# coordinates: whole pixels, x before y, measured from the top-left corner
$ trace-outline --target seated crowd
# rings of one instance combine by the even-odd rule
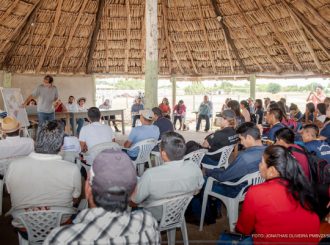
[[[110,127],[101,123],[102,116],[99,108],[91,107],[87,111],[89,124],[81,127],[79,137],[79,143],[76,148],[65,133],[63,124],[59,121],[47,121],[40,125],[35,143],[31,139],[19,136],[20,126],[15,118],[7,117],[1,121],[1,129],[6,138],[0,141],[0,159],[14,158],[10,163],[4,177],[7,190],[10,195],[13,225],[23,238],[27,239],[27,233],[20,221],[15,218],[15,211],[22,209],[26,211],[41,210],[48,210],[54,207],[66,207],[75,209],[83,197],[88,201],[88,208],[81,210],[74,216],[62,216],[62,227],[54,228],[43,244],[96,243],[106,243],[110,240],[115,244],[160,244],[159,224],[163,211],[162,206],[151,207],[147,205],[160,200],[190,194],[193,198],[186,214],[193,216],[192,223],[200,220],[205,184],[210,177],[215,179],[212,191],[233,199],[244,187],[247,192],[236,226],[236,231],[246,235],[247,244],[262,242],[287,244],[292,242],[299,243],[317,244],[320,239],[320,223],[329,212],[330,176],[325,173],[317,182],[311,161],[312,157],[329,169],[330,159],[330,125],[330,108],[316,95],[310,97],[315,111],[307,109],[303,116],[296,105],[287,106],[284,98],[277,102],[265,98],[265,108],[261,99],[243,101],[227,100],[220,115],[220,129],[207,136],[203,142],[186,142],[182,135],[176,132],[170,117],[171,110],[167,99],[151,110],[137,110],[142,108],[140,98],[132,108],[133,127],[122,149],[115,141],[115,135]],[[149,168],[138,178],[133,162],[139,155],[138,143],[149,138],[159,142],[158,148],[163,164]],[[206,132],[210,130],[209,120],[212,116],[213,105],[205,95],[197,117],[196,131],[199,131],[201,120],[206,120]],[[64,160],[59,153],[67,149],[74,149],[80,153],[89,153],[84,156],[90,168],[82,170],[75,163],[82,157],[74,158],[71,162]],[[229,186],[223,183],[227,181],[234,183],[249,174],[258,172],[266,182],[247,188],[247,182]],[[174,108],[174,121],[179,120],[181,130],[184,126],[185,105],[181,101]],[[201,161],[201,166],[186,158],[186,154],[197,149],[204,149],[206,153]],[[221,149],[232,145],[231,161],[228,166],[220,166],[221,159],[225,157]],[[221,209],[220,202],[215,202],[216,213],[207,210],[206,223],[214,223]],[[93,148],[104,143],[115,143],[120,148],[106,149],[93,155]],[[211,204],[214,200],[209,197],[207,208],[211,210]],[[306,237],[298,237],[291,234],[311,234]],[[282,236],[265,236],[265,234],[282,234]],[[139,118],[142,126],[134,125]],[[223,234],[219,240],[226,238]]]

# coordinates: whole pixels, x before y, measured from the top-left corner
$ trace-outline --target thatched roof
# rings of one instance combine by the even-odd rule
[[[181,0],[158,0],[159,62],[159,74],[166,76],[172,74],[184,76],[213,76],[261,73],[283,74],[310,72],[322,75],[330,75],[330,0],[324,0]],[[145,0],[0,0],[0,68],[15,72],[52,73],[102,73],[136,75],[144,75],[145,65]]]

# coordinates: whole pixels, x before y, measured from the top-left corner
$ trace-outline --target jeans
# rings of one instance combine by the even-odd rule
[[[55,120],[55,112],[47,113],[42,112],[38,112],[38,123],[39,127],[42,126],[43,123],[47,121],[50,121]]]
[[[182,116],[179,116],[175,115],[174,118],[174,128],[176,128],[176,123],[178,119],[180,123],[180,127],[179,130],[183,129],[182,128]]]
[[[84,119],[83,118],[79,118],[78,120],[77,118],[77,126],[78,124],[77,129],[77,135],[78,137],[81,130],[82,126],[83,128],[84,123]]]
[[[136,120],[140,118],[140,115],[135,115],[134,117],[133,115],[133,120],[132,127],[135,127],[136,121]]]
[[[197,123],[196,127],[196,131],[199,131],[202,118],[203,120],[204,118],[206,122],[205,131],[208,131],[210,128],[210,119],[208,115],[200,115],[199,114]]]

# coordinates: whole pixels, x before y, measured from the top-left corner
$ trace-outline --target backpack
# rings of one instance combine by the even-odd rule
[[[295,151],[299,153],[305,154],[307,156],[309,167],[312,185],[329,185],[330,183],[330,163],[329,163],[325,160],[320,158],[313,153],[308,152],[304,147],[300,146],[303,150],[301,150],[295,147],[290,147],[287,149],[291,152]]]

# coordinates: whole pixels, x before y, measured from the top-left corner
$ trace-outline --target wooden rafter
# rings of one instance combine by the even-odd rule
[[[105,39],[106,56],[106,72],[109,73],[110,71],[110,64],[109,49],[109,45],[108,30],[106,30]]]
[[[303,29],[300,24],[296,18],[293,14],[291,10],[289,10],[290,15],[294,22],[302,37],[303,38],[306,45],[308,49],[311,54],[315,64],[316,64],[317,67],[321,72],[322,68],[322,67],[317,56],[316,55]]]
[[[70,30],[69,36],[61,58],[60,59],[60,64],[59,68],[58,73],[61,73],[62,68],[64,60],[68,52],[68,50],[71,44],[72,40],[77,28],[81,18],[84,12],[86,6],[88,2],[88,0],[84,0],[82,4],[77,17],[74,23],[74,24]]]
[[[99,0],[97,13],[96,14],[95,25],[92,36],[87,60],[87,65],[86,63],[87,69],[87,74],[89,74],[91,73],[92,65],[92,61],[94,53],[99,32],[101,24],[102,15],[104,8],[105,4],[105,0]]]
[[[131,26],[131,22],[130,5],[129,0],[126,0],[125,3],[126,7],[127,19],[127,31],[126,29],[127,42],[125,52],[125,66],[124,64],[125,69],[125,73],[128,73],[128,66],[130,50],[131,32],[130,34]]]
[[[40,69],[41,69],[48,51],[49,48],[54,36],[57,26],[59,22],[61,13],[63,0],[59,0],[56,10],[55,16],[54,23],[52,27],[51,32],[47,41],[45,49],[41,57],[38,65],[36,69],[36,73],[39,73]]]
[[[295,16],[296,19],[304,29],[308,35],[310,35],[313,39],[330,59],[330,52],[329,48],[327,48],[329,45],[330,47],[329,41],[326,37],[325,39],[322,34],[316,30],[315,29],[303,15],[293,7],[292,6],[290,3],[286,2],[286,0],[282,0],[282,2],[291,14],[291,16]],[[327,47],[323,46],[325,42],[327,44]]]
[[[29,38],[28,42],[29,42],[28,46],[27,53],[23,59],[24,60],[23,63],[23,67],[22,72],[26,71],[26,67],[29,62],[28,61],[30,57],[31,59],[31,55],[32,49],[31,50],[32,42],[34,35],[36,29],[37,29],[34,25],[32,29],[32,26],[31,27],[32,30],[29,31]],[[35,14],[33,17],[33,22],[31,23],[35,22],[36,16]]]
[[[196,1],[198,2],[199,16],[200,17],[203,30],[204,34],[204,38],[205,38],[208,50],[209,56],[212,66],[214,74],[216,74],[217,73],[213,55],[212,56],[212,51],[208,36],[206,27],[205,22],[203,15],[202,9],[200,1]]]
[[[141,65],[141,69],[142,73],[144,73],[145,67],[145,57],[146,59],[145,50],[145,34],[146,30],[145,25],[145,12],[144,10],[144,14],[141,18],[141,29],[142,27],[141,33],[141,37],[140,48],[142,56]],[[145,9],[145,5],[143,5],[143,9]]]
[[[194,62],[192,54],[190,50],[190,47],[189,47],[187,39],[185,33],[183,32],[185,31],[181,32],[182,39],[183,39],[189,56],[195,73],[197,74],[199,73]],[[180,26],[183,26],[182,22],[178,13],[178,11],[176,5],[176,1],[173,1],[174,10],[176,14],[177,18],[178,21]]]
[[[173,53],[174,57],[178,64],[178,66],[182,74],[184,74],[184,72],[183,67],[182,67],[179,59],[173,46],[173,42],[172,44],[171,40],[169,40],[170,47]]]
[[[330,30],[330,26],[329,22],[324,19],[319,13],[308,1],[304,0],[301,0],[303,1],[299,1],[302,2],[307,8],[307,9],[311,11],[313,15],[320,23],[326,27],[329,32]]]
[[[39,8],[40,4],[40,0],[38,0],[31,8],[27,15],[26,15],[22,21],[21,20],[22,25],[18,25],[14,31],[12,32],[12,36],[17,38],[14,39],[14,43],[11,48],[7,53],[7,54],[5,58],[4,65],[6,66],[11,57],[12,57],[13,53],[17,46],[26,35],[28,30],[31,26],[33,19],[34,16]],[[2,43],[2,45],[0,49],[0,53],[4,50],[7,45],[11,40],[12,39],[8,38]],[[20,33],[20,35],[17,34]]]
[[[258,6],[260,10],[264,13],[267,20],[276,36],[283,45],[285,48],[289,56],[299,71],[302,71],[303,69],[298,60],[294,54],[282,33],[280,33],[280,32],[274,23],[271,17],[267,11],[263,6],[260,0],[256,0]]]
[[[243,70],[244,73],[247,73],[246,67],[239,56],[238,51],[232,39],[228,28],[223,21],[223,18],[220,10],[217,4],[217,0],[211,0],[212,5],[218,21],[220,25],[220,26],[223,30],[225,35],[225,39],[227,39],[228,43],[230,46],[236,58],[240,65]],[[230,57],[229,58],[230,60]]]
[[[253,55],[254,54],[250,54],[249,50],[241,43],[239,39],[236,39],[236,41],[239,45],[243,47],[243,48],[246,53],[249,53],[249,57],[253,60],[256,65],[257,65],[261,72],[265,71],[264,70],[260,64],[257,60]]]
[[[239,12],[241,16],[245,26],[247,29],[250,35],[256,42],[261,49],[268,58],[277,71],[277,72],[281,72],[281,68],[279,66],[273,58],[269,53],[268,51],[263,45],[256,34],[252,29],[249,24],[247,19],[246,19],[245,15],[241,9],[238,5],[235,0],[231,0],[230,2],[234,5]]]
[[[0,18],[0,23],[4,23],[5,19],[9,16],[16,7],[17,5],[20,1],[21,0],[15,0],[15,2],[11,4],[7,10],[5,12]]]
[[[230,64],[231,70],[233,73],[234,71],[234,69],[232,59],[230,53],[228,42],[227,37],[223,28],[223,34],[224,36],[226,49]]]
[[[169,74],[171,77],[172,73],[172,69],[171,54],[171,50],[172,50],[174,57],[177,62],[179,68],[182,74],[184,74],[184,70],[183,70],[179,60],[174,49],[171,46],[170,35],[169,37],[168,23],[167,18],[168,20],[168,11],[167,0],[162,0],[162,6],[163,20],[164,30],[166,41],[166,48],[167,52],[166,54],[168,62],[169,68]]]
[[[165,42],[165,40],[163,39],[165,39],[163,30],[161,29],[162,30],[158,31],[158,37],[160,37],[159,41],[158,42],[159,47],[158,52],[158,70],[160,73],[161,64],[161,60],[163,53],[163,46]]]

